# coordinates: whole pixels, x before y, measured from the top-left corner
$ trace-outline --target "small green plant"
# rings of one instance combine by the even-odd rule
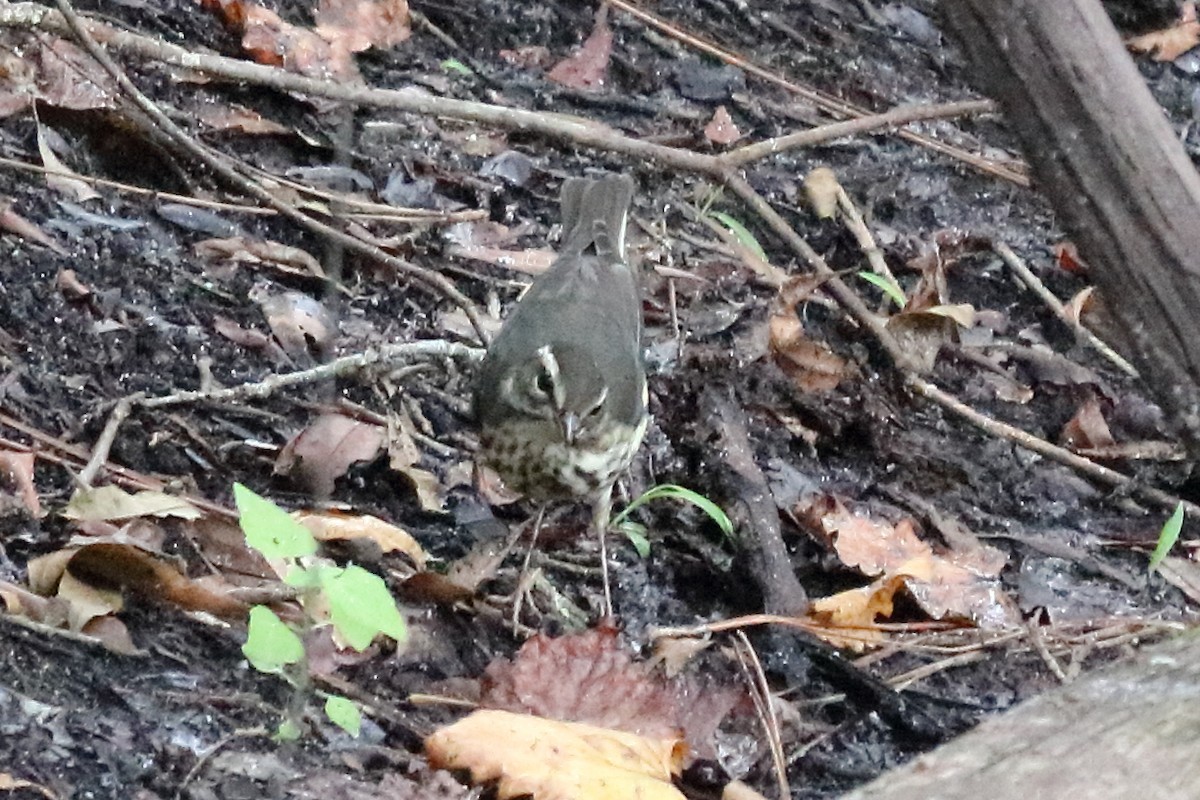
[[[902,289],[892,278],[869,271],[864,270],[857,272],[857,276],[881,289],[899,308],[903,309],[907,301],[906,297]]]
[[[442,61],[440,65],[443,70],[466,76],[472,76],[475,74],[473,70],[456,58],[450,58]]]
[[[1156,569],[1176,543],[1181,533],[1185,510],[1181,501],[1162,527],[1158,541],[1149,561],[1149,571],[1152,572]]]
[[[746,248],[762,261],[767,263],[768,259],[764,250],[758,240],[740,220],[724,212],[713,212],[711,216],[725,226],[739,243]]]
[[[663,498],[672,498],[691,503],[709,516],[718,526],[726,537],[733,537],[733,524],[720,507],[710,499],[692,490],[673,484],[661,484],[651,488],[634,500],[612,519],[611,526],[622,532],[630,541],[643,559],[649,555],[650,546],[645,527],[630,518],[631,513],[646,503]]]
[[[312,609],[326,608],[329,622],[346,643],[361,652],[381,633],[403,643],[406,637],[406,625],[392,597],[381,578],[354,564],[343,568],[329,564],[301,562],[316,552],[317,544],[310,532],[279,507],[237,483],[233,489],[239,513],[239,522],[248,544],[269,559],[284,561],[289,566],[284,582],[298,589],[304,614],[302,622],[294,627],[283,621],[269,607],[258,605],[250,610],[247,639],[241,650],[253,667],[262,672],[280,675],[293,686],[294,698],[289,715],[278,727],[276,737],[286,740],[299,737],[298,711],[310,686],[304,634],[320,624]],[[356,737],[362,723],[358,708],[345,697],[329,696],[324,709],[332,721]]]

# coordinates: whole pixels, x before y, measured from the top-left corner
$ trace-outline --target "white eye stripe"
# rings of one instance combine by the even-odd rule
[[[560,409],[564,407],[566,401],[565,392],[558,361],[549,344],[537,349],[536,354],[541,365],[550,379],[552,390],[552,397],[555,407]]]

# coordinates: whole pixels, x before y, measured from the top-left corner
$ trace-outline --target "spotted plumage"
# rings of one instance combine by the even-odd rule
[[[628,467],[642,441],[647,423],[646,384],[641,341],[641,307],[636,278],[624,257],[624,235],[634,182],[626,176],[566,180],[562,189],[563,242],[557,260],[529,289],[489,348],[474,386],[474,406],[481,430],[481,457],[510,487],[538,501],[577,498],[608,506],[614,480]]]

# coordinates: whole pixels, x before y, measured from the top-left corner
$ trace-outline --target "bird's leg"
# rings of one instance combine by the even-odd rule
[[[607,558],[606,537],[611,514],[613,485],[609,484],[601,490],[593,505],[593,516],[592,523],[598,537],[604,597],[603,618],[609,618],[613,616],[613,608],[609,575],[609,567]]]
[[[533,525],[533,529],[519,576],[516,595],[513,600],[512,622],[515,630],[517,626],[525,592],[522,588],[529,569],[532,555],[543,521],[546,510],[548,504],[544,503],[539,506]]]

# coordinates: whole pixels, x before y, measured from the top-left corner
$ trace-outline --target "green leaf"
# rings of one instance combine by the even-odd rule
[[[765,252],[755,237],[739,220],[724,212],[714,212],[712,216],[727,227],[741,245],[748,249],[764,262],[768,261]]]
[[[639,507],[653,500],[665,497],[677,499],[691,503],[701,509],[716,523],[727,537],[733,535],[733,526],[728,517],[718,505],[703,495],[678,485],[662,484],[651,488],[624,508],[612,521],[612,526],[618,529],[630,514]]]
[[[300,738],[301,732],[298,724],[293,719],[286,719],[281,722],[274,735],[275,740],[282,742],[294,742]]]
[[[881,289],[899,308],[903,308],[907,302],[906,297],[901,287],[892,279],[874,272],[864,270],[855,273],[861,278]]]
[[[321,585],[328,599],[332,623],[351,647],[363,651],[380,632],[400,642],[406,640],[406,626],[393,598],[380,577],[358,566],[352,565],[341,570],[335,569],[322,570]]]
[[[311,533],[275,504],[256,494],[240,483],[234,483],[234,495],[240,516],[239,523],[246,537],[247,543],[268,558],[297,558],[315,553],[318,545]]]
[[[1148,569],[1152,572],[1156,569],[1176,543],[1181,533],[1184,519],[1184,509],[1181,501],[1163,526],[1156,547],[1151,556]]]
[[[440,66],[443,70],[456,73],[467,76],[472,76],[476,73],[458,59],[450,58],[441,62]]]
[[[337,695],[330,695],[326,701],[325,706],[325,712],[329,719],[348,733],[353,737],[357,738],[361,731],[362,715],[357,705],[345,697]]]
[[[284,666],[297,663],[304,658],[304,646],[298,635],[267,607],[259,605],[250,610],[247,639],[242,648],[242,652],[254,667],[262,673],[279,673]]]
[[[645,526],[630,519],[624,519],[620,524],[618,528],[623,535],[628,539],[638,554],[640,558],[645,559],[650,555],[651,547]]]

